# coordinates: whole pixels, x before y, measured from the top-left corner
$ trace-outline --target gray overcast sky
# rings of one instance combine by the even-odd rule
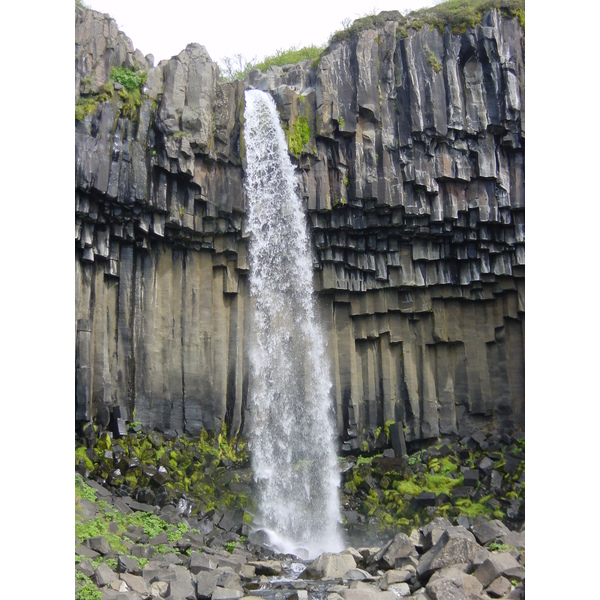
[[[239,53],[249,60],[274,54],[278,50],[295,46],[320,45],[326,42],[332,33],[342,28],[342,21],[348,18],[352,20],[376,11],[389,10],[411,10],[439,3],[433,0],[345,0],[341,1],[307,0],[290,4],[265,0],[246,1],[234,0],[194,0],[84,0],[92,9],[108,14],[115,19],[119,27],[143,54],[154,54],[155,64],[181,52],[188,43],[196,42],[204,45],[214,62]]]

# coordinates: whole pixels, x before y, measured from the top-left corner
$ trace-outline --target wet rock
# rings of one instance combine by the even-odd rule
[[[266,560],[262,561],[251,561],[246,564],[254,568],[257,575],[274,576],[280,575],[283,571],[283,568],[281,562],[276,560]]]
[[[356,563],[354,558],[348,554],[323,553],[319,557],[309,564],[299,577],[302,579],[333,579],[342,578],[347,571],[356,568]]]
[[[356,568],[348,570],[341,579],[349,581],[374,581],[375,579],[371,574],[366,571],[361,569]]]
[[[236,600],[244,596],[244,592],[242,590],[221,588],[222,587],[216,587],[211,596],[212,600]]]

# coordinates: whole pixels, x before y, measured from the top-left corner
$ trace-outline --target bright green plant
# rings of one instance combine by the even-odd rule
[[[491,542],[487,548],[491,551],[501,551],[499,552],[505,551],[509,549],[509,546],[505,544],[497,542]]]
[[[136,90],[140,91],[146,80],[147,75],[145,71],[136,71],[123,67],[111,67],[110,79],[117,82],[123,86],[127,91],[132,92]]]
[[[290,152],[296,156],[300,156],[301,153],[305,145],[309,142],[311,129],[305,116],[299,116],[288,131],[288,143]]]
[[[96,491],[83,481],[83,478],[78,474],[75,475],[76,491],[76,503],[80,497],[81,498],[94,502],[96,499]]]
[[[90,581],[82,586],[76,590],[75,596],[75,600],[101,600],[102,596],[102,592]]]

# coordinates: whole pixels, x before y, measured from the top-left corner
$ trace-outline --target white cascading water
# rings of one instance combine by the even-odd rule
[[[281,552],[312,558],[326,551],[337,552],[344,548],[341,531],[339,493],[340,478],[334,433],[332,401],[330,395],[331,384],[324,337],[316,315],[313,297],[313,267],[305,219],[285,138],[273,99],[263,91],[246,91],[244,138],[247,162],[245,186],[248,198],[248,228],[251,234],[250,251],[250,292],[255,302],[251,359],[251,379],[249,405],[251,453],[258,494],[258,525],[269,533],[271,543]]]

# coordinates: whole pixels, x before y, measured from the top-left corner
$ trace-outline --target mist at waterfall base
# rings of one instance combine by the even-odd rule
[[[249,435],[252,461],[258,497],[258,514],[254,524],[269,533],[271,544],[279,551],[310,559],[324,552],[337,552],[344,548],[341,526],[339,491],[340,479],[335,440],[330,377],[324,337],[317,318],[313,294],[313,267],[304,213],[300,199],[296,192],[296,179],[274,101],[266,92],[251,90],[246,92],[244,137],[247,163],[245,185],[248,198],[248,227],[251,237],[249,249],[250,265],[250,292],[255,304],[251,353],[251,379],[249,399]]]

